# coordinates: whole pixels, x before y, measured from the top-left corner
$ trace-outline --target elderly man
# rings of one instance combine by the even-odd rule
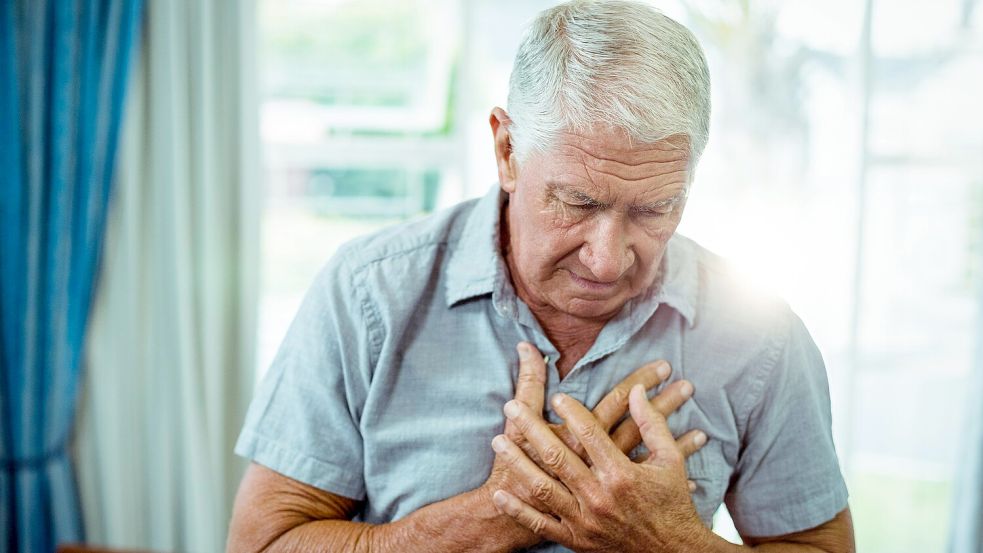
[[[686,28],[641,3],[573,1],[542,12],[519,47],[511,79],[507,113],[497,107],[491,114],[499,183],[486,197],[356,241],[340,249],[312,286],[250,411],[236,451],[253,460],[241,486],[230,531],[230,551],[501,551],[525,548],[540,551],[727,551],[751,547],[767,551],[851,551],[853,538],[845,488],[831,439],[828,390],[822,358],[802,323],[784,303],[737,286],[720,259],[675,233],[709,129],[709,78],[702,50]],[[709,531],[713,513],[725,501],[747,546],[732,545]]]

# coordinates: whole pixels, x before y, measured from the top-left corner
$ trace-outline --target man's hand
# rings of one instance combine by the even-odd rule
[[[629,402],[631,417],[637,424],[644,442],[651,453],[642,463],[632,462],[612,440],[595,416],[578,402],[562,394],[555,395],[551,403],[586,451],[593,465],[588,466],[545,424],[540,415],[520,401],[509,401],[504,409],[508,419],[522,434],[538,456],[559,480],[553,478],[531,460],[506,435],[497,436],[492,444],[496,452],[508,461],[513,478],[521,480],[520,494],[513,493],[515,487],[494,491],[493,500],[498,508],[538,536],[557,542],[577,551],[697,551],[706,543],[708,531],[703,525],[690,498],[684,465],[686,444],[677,443],[669,430],[665,416],[649,403],[643,386],[636,384],[631,388]],[[538,505],[531,505],[524,498],[534,496]]]
[[[591,412],[619,448],[627,454],[642,442],[636,422],[630,418],[621,421],[627,412],[629,392],[634,385],[641,384],[647,391],[656,387],[670,375],[672,367],[665,361],[657,361],[640,367],[608,392]],[[522,341],[517,347],[520,357],[520,364],[515,399],[526,403],[534,412],[542,413],[545,397],[546,367],[540,352],[531,344]],[[682,380],[671,384],[652,400],[654,407],[667,417],[675,411],[688,399],[692,389],[688,382]],[[565,424],[548,424],[554,433],[571,449],[586,462],[590,462],[583,447]],[[512,423],[506,421],[505,434],[532,459],[542,466],[534,449],[528,446],[525,439]],[[705,435],[697,429],[681,437],[681,441],[692,442],[698,449],[705,441]]]
[[[623,454],[629,452],[639,444],[641,439],[637,423],[631,418],[624,421],[611,433],[611,428],[626,414],[629,393],[633,386],[640,386],[643,390],[654,388],[671,374],[669,366],[666,362],[656,362],[641,367],[612,389],[595,407],[592,417],[603,431]],[[520,364],[516,387],[515,401],[521,403],[541,420],[545,398],[546,369],[544,360],[536,349],[528,343],[519,343]],[[540,510],[548,510],[548,506],[537,499],[538,490],[523,490],[514,475],[514,458],[497,454],[490,477],[482,487],[490,497],[496,490],[505,490]],[[668,387],[652,400],[658,410],[668,415],[677,409],[690,397],[692,385],[682,380]],[[576,434],[565,424],[547,424],[543,420],[543,425],[558,440],[588,463],[590,459]],[[535,447],[529,444],[517,425],[507,418],[504,434],[541,467],[549,471],[549,464],[543,461]],[[697,430],[680,437],[680,450],[686,458],[705,444],[705,436]],[[517,523],[516,529],[523,537],[522,541],[525,546],[537,543],[541,538]]]

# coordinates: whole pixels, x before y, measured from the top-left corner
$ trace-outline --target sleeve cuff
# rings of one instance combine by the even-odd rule
[[[304,453],[289,449],[274,441],[248,430],[244,430],[238,440],[234,450],[237,455],[251,460],[283,475],[331,493],[360,501],[366,498],[364,483],[359,475],[353,474],[352,469],[344,469],[328,461],[312,457]]]
[[[759,508],[752,511],[740,509],[738,505],[728,505],[728,509],[737,529],[742,536],[759,537],[769,537],[785,535],[814,528],[831,520],[848,506],[848,494],[845,484],[841,480],[838,484],[828,488],[825,492],[808,497],[797,503],[780,505],[766,509]]]

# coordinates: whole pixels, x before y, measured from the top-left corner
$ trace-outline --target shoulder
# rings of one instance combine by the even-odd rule
[[[417,220],[401,223],[355,239],[341,246],[335,256],[336,260],[345,264],[352,272],[359,273],[375,270],[403,262],[410,257],[415,264],[422,258],[432,258],[440,251],[452,246],[459,240],[464,227],[478,200],[472,199]]]
[[[319,274],[314,286],[329,284],[341,278],[358,278],[399,269],[415,269],[412,273],[426,273],[420,270],[441,257],[446,250],[455,246],[477,201],[473,199],[462,202],[442,211],[414,220],[396,224],[366,235],[355,238],[341,245]],[[399,274],[400,279],[413,278],[414,274]]]
[[[436,298],[422,298],[424,294],[434,295],[441,284],[451,252],[455,250],[477,200],[468,200],[447,209],[416,220],[397,224],[350,241],[342,245],[319,273],[311,287],[311,294],[332,296],[333,305],[344,304],[375,322],[390,318],[387,313],[399,317],[400,313],[407,314],[413,306]]]
[[[755,281],[727,260],[690,239],[683,236],[676,236],[674,240],[674,253],[677,257],[677,263],[689,264],[688,278],[692,281],[690,299],[693,305],[694,313],[693,330],[720,345],[729,348],[757,349],[785,339],[796,318],[788,303],[777,293],[766,285]]]
[[[724,259],[691,240],[681,237],[677,250],[688,258],[692,268],[691,277],[695,285],[692,297],[695,312],[694,323],[687,336],[686,347],[691,359],[707,366],[728,389],[741,399],[738,409],[746,413],[758,400],[767,383],[777,377],[779,372],[799,373],[800,377],[825,378],[825,366],[817,348],[803,322],[778,293],[757,282]],[[794,357],[795,363],[787,362]]]

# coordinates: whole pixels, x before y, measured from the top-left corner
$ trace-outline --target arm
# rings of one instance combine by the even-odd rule
[[[327,492],[284,476],[258,464],[251,464],[247,471],[236,499],[227,550],[239,552],[303,552],[315,550],[341,550],[357,552],[422,551],[501,551],[511,549],[518,533],[512,520],[498,514],[480,488],[425,507],[396,522],[377,525],[349,521],[357,512],[361,504],[355,500]]]
[[[752,549],[758,551],[770,553],[796,552],[835,553],[855,553],[855,545],[852,518],[848,507],[835,516],[835,518],[815,528],[781,536],[763,538],[747,537],[743,539],[748,546],[740,549]]]

